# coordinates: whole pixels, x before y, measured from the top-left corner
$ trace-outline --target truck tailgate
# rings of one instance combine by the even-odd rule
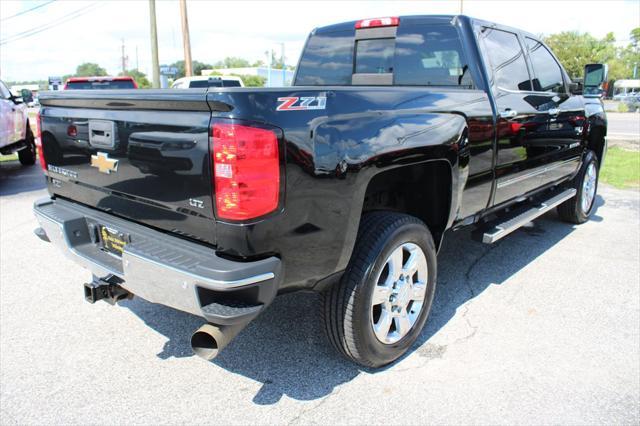
[[[75,201],[159,229],[179,234],[189,238],[215,244],[215,227],[212,204],[212,184],[209,156],[209,128],[210,114],[204,90],[159,91],[153,90],[105,91],[73,91],[42,94],[41,125],[44,156],[46,160],[49,190],[54,195]]]

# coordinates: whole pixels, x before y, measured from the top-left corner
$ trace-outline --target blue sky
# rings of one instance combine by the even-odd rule
[[[42,29],[77,11],[85,14],[32,36],[0,44],[0,78],[7,80],[45,79],[50,76],[72,73],[80,62],[97,62],[113,74],[119,72],[122,39],[129,59],[129,69],[136,66],[136,46],[140,70],[149,74],[150,66],[148,1],[108,1],[58,0],[18,17],[5,18],[44,2],[37,1],[0,0],[0,40],[10,40],[18,34],[33,29]],[[214,62],[227,56],[240,56],[251,60],[264,59],[264,52],[271,48],[279,52],[284,42],[288,64],[295,65],[307,34],[312,28],[338,22],[372,17],[419,14],[454,14],[459,12],[460,1],[336,1],[330,2],[294,1],[277,2],[263,1],[214,2],[201,0],[188,0],[188,7],[193,58],[205,62]],[[627,44],[630,29],[640,26],[640,1],[514,0],[463,0],[465,14],[518,27],[537,34],[546,34],[567,30],[588,31],[599,38],[612,31],[621,43]],[[172,0],[157,0],[157,14],[160,58],[161,64],[183,59],[178,1]]]

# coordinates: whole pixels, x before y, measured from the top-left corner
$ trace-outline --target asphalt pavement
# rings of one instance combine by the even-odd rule
[[[357,368],[334,353],[323,336],[314,294],[291,294],[280,297],[211,363],[191,355],[189,336],[202,322],[199,318],[135,298],[116,307],[100,302],[92,306],[83,300],[82,286],[90,274],[32,235],[37,223],[30,212],[33,200],[46,194],[39,166],[22,168],[15,162],[0,164],[0,423],[4,424],[396,424],[638,424],[640,420],[640,192],[601,187],[592,221],[578,227],[565,224],[552,212],[490,247],[470,240],[469,230],[448,234],[439,257],[438,287],[431,317],[417,344],[399,361],[380,371]]]

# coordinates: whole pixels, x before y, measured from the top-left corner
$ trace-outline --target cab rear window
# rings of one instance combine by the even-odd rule
[[[135,87],[133,81],[127,80],[115,80],[113,81],[81,81],[69,82],[65,85],[67,90],[80,90],[103,89],[134,89]]]
[[[416,24],[405,24],[401,22],[394,37],[385,38],[373,37],[369,39],[360,35],[356,41],[354,31],[337,31],[332,33],[315,34],[310,37],[300,62],[295,85],[351,85],[354,74],[384,74],[390,76],[387,84],[403,86],[452,86],[472,89],[473,85],[459,35],[455,27],[447,24],[424,25]]]
[[[373,73],[380,74],[393,72],[395,42],[395,38],[381,38],[377,39],[369,39],[357,40],[356,46],[355,73]]]
[[[456,86],[466,88],[472,88],[473,84],[470,76],[457,30],[452,25],[435,25],[431,26],[417,25],[399,26],[396,41],[394,68],[394,84],[399,85],[434,86]]]
[[[346,30],[312,35],[308,40],[302,55],[297,72],[295,85],[350,85],[353,68],[354,30]]]

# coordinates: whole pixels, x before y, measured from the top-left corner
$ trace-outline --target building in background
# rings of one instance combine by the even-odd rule
[[[204,76],[214,73],[218,73],[224,75],[250,75],[263,77],[265,80],[265,87],[275,87],[290,86],[293,78],[294,72],[290,70],[274,69],[270,69],[266,67],[244,67],[242,68],[224,68],[208,69],[202,70],[201,74]]]

